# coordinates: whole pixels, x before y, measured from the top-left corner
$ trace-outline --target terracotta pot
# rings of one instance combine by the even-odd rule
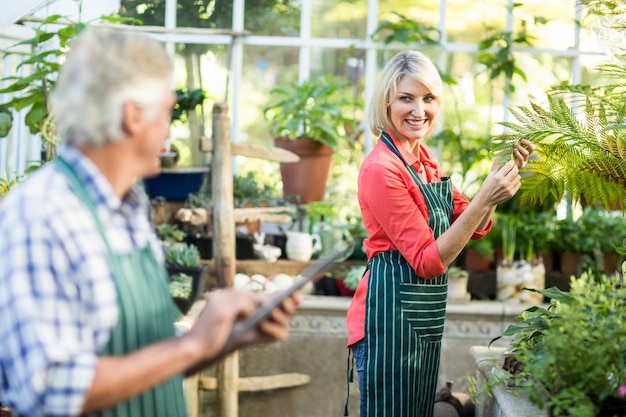
[[[603,255],[603,265],[604,273],[608,275],[615,273],[617,270],[617,266],[619,259],[620,255],[616,253],[608,253]]]
[[[292,140],[281,138],[274,138],[275,147],[286,149],[296,154],[301,158],[298,162],[288,163],[280,163],[280,167],[283,184],[283,195],[286,200],[290,201],[294,196],[299,196],[299,203],[306,204],[313,201],[323,201],[325,194],[327,181],[331,165],[333,151],[322,143],[309,139],[304,139]]]
[[[466,269],[477,272],[485,271],[489,270],[491,261],[487,255],[482,255],[473,248],[466,248],[465,257],[465,263]]]
[[[560,258],[561,272],[568,275],[573,275],[577,274],[579,262],[580,262],[581,254],[576,252],[564,252],[560,254]]]
[[[553,265],[554,257],[552,252],[541,252],[540,255],[542,259],[545,269],[546,273],[552,272],[553,268]]]

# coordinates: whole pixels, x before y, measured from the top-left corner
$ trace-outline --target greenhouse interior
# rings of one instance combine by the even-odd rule
[[[279,304],[295,289],[299,302],[283,324],[289,336],[269,343],[228,344],[203,366],[180,367],[185,412],[176,414],[126,410],[128,416],[303,417],[355,416],[428,417],[626,416],[626,287],[622,286],[626,263],[626,1],[584,0],[344,0],[25,0],[3,5],[0,23],[0,236],[12,234],[8,219],[28,219],[29,210],[22,216],[9,216],[46,173],[67,164],[68,147],[80,155],[82,147],[58,132],[72,132],[57,121],[51,107],[74,41],[92,30],[146,38],[162,47],[171,64],[166,86],[172,97],[166,135],[154,157],[158,171],[133,178],[130,188],[145,200],[142,213],[157,244],[157,260],[167,279],[167,302],[177,308],[173,329],[181,340],[195,333],[212,300],[230,289]],[[398,272],[382,272],[388,255],[398,255],[422,288],[441,283],[440,330],[429,388],[415,395],[417,382],[400,380],[402,394],[427,396],[425,409],[396,407],[371,412],[370,406],[393,389],[372,376],[383,361],[375,359],[374,335],[389,331],[375,326],[369,314],[388,302],[381,300]],[[106,354],[92,346],[95,366],[94,385],[76,386],[71,400],[45,393],[60,386],[36,380],[40,375],[0,349],[0,416],[97,415],[90,402]],[[47,275],[39,279],[37,269],[20,266],[0,274],[0,287],[17,289],[0,297],[0,318],[38,309],[11,299],[25,291],[16,281],[29,279],[31,291],[48,286]],[[80,253],[62,253],[33,244],[33,255],[48,256],[56,284],[82,303],[94,303],[62,275]],[[406,119],[398,129],[396,109],[409,107],[406,97],[395,99],[407,81],[428,92],[415,104],[429,116],[427,133]],[[391,78],[387,65],[407,50],[433,63],[435,87],[421,70]],[[454,196],[442,227],[431,210],[429,168]],[[432,302],[407,298],[388,322],[403,321]],[[486,189],[514,175],[517,188],[496,202]],[[355,322],[365,327],[364,371],[352,343]],[[0,320],[0,338],[19,340],[12,328],[38,324]],[[411,326],[419,347],[411,345],[408,362],[420,360],[427,339]],[[20,240],[7,240],[1,265],[23,251],[8,252]],[[108,143],[82,153],[85,160],[112,145]],[[155,391],[156,404],[174,402],[161,391]],[[137,385],[135,396],[153,388],[148,381]],[[425,172],[404,161],[408,154]],[[405,163],[384,161],[394,153]],[[13,373],[30,373],[12,384]],[[417,131],[417,142],[402,135]],[[48,242],[43,231],[31,236]],[[57,374],[44,367],[48,380]],[[123,298],[119,284],[113,297]],[[245,323],[243,313],[231,320]]]

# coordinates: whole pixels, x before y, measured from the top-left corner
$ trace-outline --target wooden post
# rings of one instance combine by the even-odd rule
[[[211,166],[213,205],[213,251],[215,262],[216,273],[222,287],[232,287],[236,268],[235,233],[233,210],[233,181],[230,140],[230,126],[228,114],[228,105],[224,103],[215,103],[213,107],[213,154]],[[239,375],[238,354],[234,353],[226,358],[217,365],[219,417],[238,417],[238,379]]]

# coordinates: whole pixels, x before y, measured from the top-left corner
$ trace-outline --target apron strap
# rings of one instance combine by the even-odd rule
[[[395,155],[399,157],[402,161],[407,169],[414,180],[418,185],[422,185],[423,182],[413,167],[413,166],[409,165],[401,154],[393,141],[388,133],[385,130],[382,134],[381,139]]]
[[[92,214],[96,224],[98,231],[102,238],[106,247],[109,258],[110,260],[114,254],[110,246],[104,230],[104,228],[97,213],[97,210],[92,198],[88,194],[84,185],[79,179],[75,170],[62,156],[58,156],[55,163],[66,175],[71,185],[81,200],[85,203]]]
[[[354,356],[352,352],[352,348],[350,347],[348,348],[347,371],[347,395],[345,404],[344,409],[344,417],[349,415],[348,410],[349,399],[350,391],[350,384],[353,383],[354,367]]]

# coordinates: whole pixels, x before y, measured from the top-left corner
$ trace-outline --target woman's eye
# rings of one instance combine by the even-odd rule
[[[425,96],[424,99],[425,102],[430,102],[436,99],[435,98],[435,97],[431,95],[427,95],[429,96]]]
[[[401,95],[400,100],[406,102],[411,101],[412,98],[409,96],[402,96]]]

